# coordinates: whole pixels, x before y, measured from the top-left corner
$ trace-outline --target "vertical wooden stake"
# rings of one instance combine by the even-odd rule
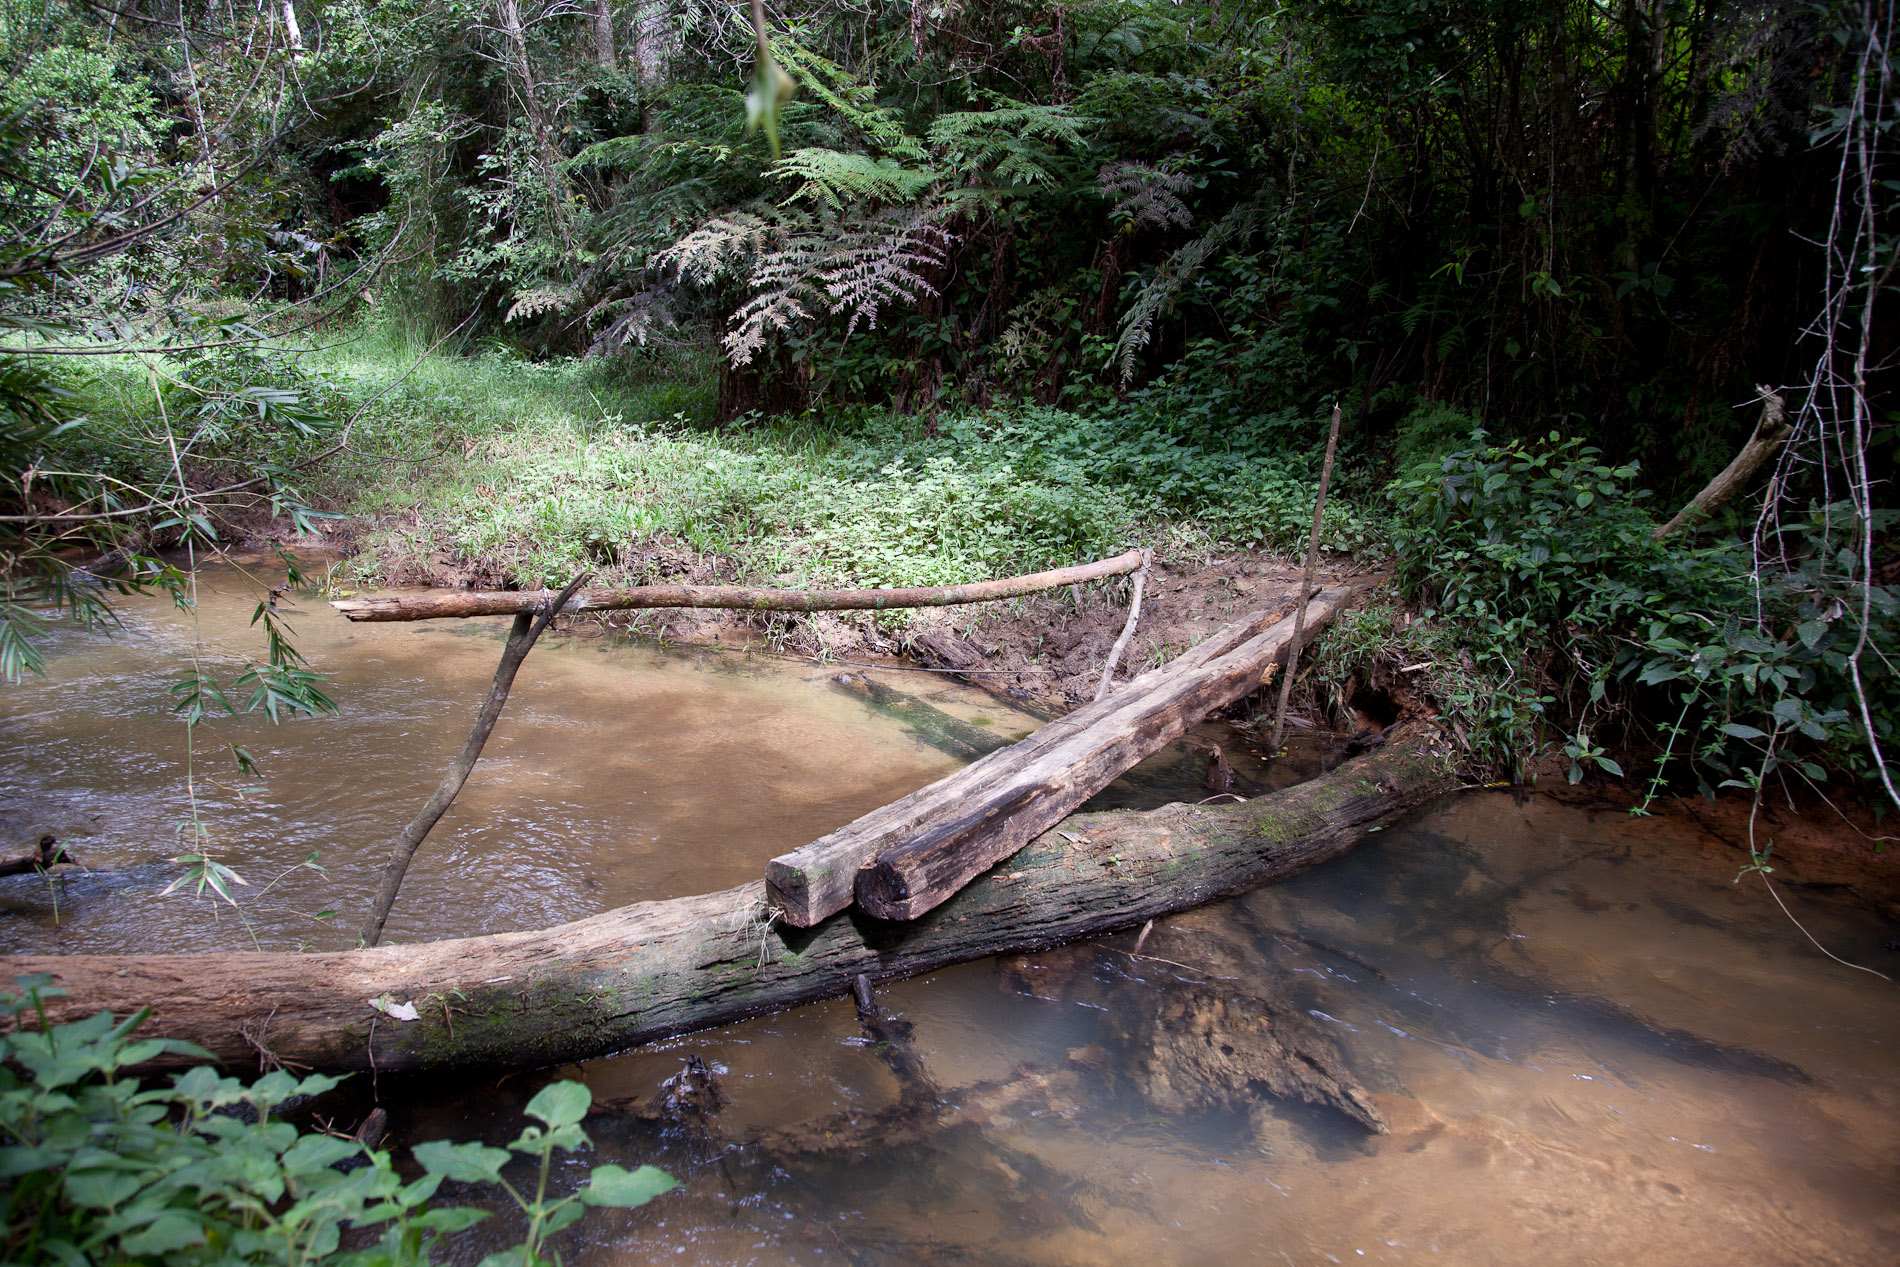
[[[374,910],[360,933],[363,946],[377,946],[410,862],[432,828],[449,807],[471,773],[497,721],[519,667],[542,632],[590,575],[582,572],[539,615],[517,614],[490,688],[464,746],[427,803],[399,837],[384,872]]]
[[[1133,577],[1130,605],[1124,627],[1109,654],[1094,698],[1097,702],[1107,694],[1112,684],[1115,671],[1135,631],[1140,615],[1145,577],[1153,557],[1152,549],[1143,549],[1141,563]]]
[[[1294,637],[1287,652],[1288,663],[1281,677],[1281,685],[1268,750],[1277,754],[1282,742],[1285,718],[1296,664],[1302,649],[1306,609],[1313,587],[1324,506],[1335,455],[1341,420],[1341,406],[1336,402],[1331,419],[1331,425],[1320,478],[1312,527],[1302,580],[1299,602],[1296,612]]]

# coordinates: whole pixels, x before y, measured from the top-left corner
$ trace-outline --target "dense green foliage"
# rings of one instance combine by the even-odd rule
[[[1791,736],[1809,758],[1879,776],[1891,723],[1890,534],[1875,499],[1896,435],[1882,392],[1891,373],[1893,9],[1872,1],[1305,0],[1289,5],[1120,0],[923,7],[787,0],[755,31],[746,6],[654,0],[323,0],[247,11],[32,0],[0,25],[0,285],[15,343],[0,363],[0,669],[32,668],[31,631],[47,603],[97,618],[103,593],[70,571],[87,550],[120,585],[165,578],[154,547],[211,548],[243,514],[307,508],[314,478],[342,505],[406,512],[368,572],[426,552],[543,583],[584,565],[636,575],[654,553],[684,547],[753,578],[896,583],[949,580],[1071,559],[1167,529],[1197,541],[1292,546],[1307,515],[1324,406],[1345,406],[1344,463],[1328,545],[1365,552],[1391,539],[1413,596],[1466,626],[1496,710],[1480,729],[1528,741],[1544,717],[1588,765],[1610,737],[1642,737],[1714,779],[1759,777]],[[598,398],[508,420],[385,371],[328,382],[296,340],[340,317],[457,358],[468,382],[547,378],[504,395]],[[1753,425],[1755,384],[1779,385],[1795,432],[1762,514],[1732,508],[1679,551],[1647,546],[1638,493],[1672,508],[1724,464]],[[372,474],[444,450],[435,487]],[[47,342],[117,358],[95,369],[46,367]],[[1501,445],[1438,470],[1477,423]],[[1398,493],[1390,532],[1366,512],[1389,479]]]
[[[1818,760],[1851,770],[1866,760],[1845,652],[1859,637],[1859,553],[1829,549],[1824,519],[1849,515],[1848,507],[1813,507],[1807,519],[1781,523],[1777,536],[1793,566],[1765,573],[1733,540],[1700,547],[1656,539],[1634,465],[1611,466],[1593,449],[1554,434],[1541,444],[1476,445],[1392,486],[1400,509],[1393,530],[1401,583],[1422,597],[1430,617],[1450,622],[1493,693],[1477,713],[1502,761],[1537,752],[1554,726],[1563,726],[1573,779],[1585,762],[1623,773],[1603,748],[1641,738],[1660,751],[1656,779],[1678,758],[1706,788],[1752,785],[1786,767],[1817,782],[1827,777]],[[1894,595],[1873,584],[1874,619],[1866,630],[1882,658],[1900,653]],[[1883,745],[1900,738],[1900,692],[1892,675],[1878,677],[1871,710]]]
[[[524,1242],[484,1260],[486,1267],[544,1263],[546,1238],[577,1221],[589,1206],[637,1207],[674,1187],[674,1181],[653,1167],[596,1166],[586,1186],[558,1199],[548,1189],[550,1158],[589,1147],[580,1125],[592,1098],[585,1085],[550,1083],[525,1108],[541,1125],[528,1127],[504,1150],[477,1144],[424,1143],[412,1150],[420,1173],[406,1180],[389,1154],[348,1138],[300,1129],[282,1117],[287,1108],[337,1087],[339,1077],[272,1072],[248,1084],[201,1064],[159,1088],[128,1075],[129,1068],[164,1054],[204,1054],[174,1040],[133,1038],[144,1013],[118,1021],[106,1012],[74,1024],[47,1025],[43,1001],[60,993],[43,978],[26,978],[0,999],[0,1011],[22,1027],[0,1036],[1,1228],[8,1261],[57,1263],[316,1264],[356,1267],[430,1263],[442,1240],[488,1217],[482,1210],[433,1204],[443,1181],[498,1185],[527,1218]],[[503,1172],[517,1153],[538,1167],[538,1177],[523,1190]]]

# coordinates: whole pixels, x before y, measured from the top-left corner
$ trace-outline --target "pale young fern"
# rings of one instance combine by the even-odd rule
[[[952,239],[928,210],[897,207],[842,215],[760,207],[716,217],[658,256],[658,263],[683,281],[703,287],[727,276],[742,276],[752,293],[732,316],[732,327],[723,341],[732,365],[747,365],[774,332],[786,332],[824,316],[845,316],[848,334],[862,324],[874,328],[881,308],[915,303],[938,292],[926,275],[941,264]]]
[[[1198,186],[1196,178],[1182,169],[1183,164],[1177,156],[1158,164],[1127,161],[1105,164],[1097,176],[1097,189],[1116,202],[1110,213],[1111,219],[1132,232],[1149,229],[1191,228],[1195,216],[1183,196]]]
[[[575,287],[567,285],[544,285],[519,291],[503,319],[505,323],[521,319],[528,319],[548,313],[562,311],[572,306],[580,297]]]

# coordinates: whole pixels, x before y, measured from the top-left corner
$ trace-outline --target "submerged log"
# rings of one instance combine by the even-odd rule
[[[1169,664],[1039,730],[1009,750],[998,752],[767,865],[773,905],[788,922],[805,926],[852,901],[877,919],[913,919],[938,905],[979,874],[1067,815],[1124,773],[1219,708],[1251,694],[1293,649],[1299,620],[1291,617],[1233,644],[1238,632],[1255,626],[1251,616]],[[1349,601],[1352,592],[1342,586],[1316,596],[1305,623],[1315,632]]]
[[[46,833],[29,846],[15,846],[0,855],[0,877],[39,872],[49,872],[61,864],[70,862],[56,837]]]
[[[859,972],[883,980],[1118,929],[1287,876],[1330,857],[1458,785],[1444,744],[1435,731],[1420,731],[1318,779],[1243,805],[1077,815],[919,921],[888,925],[853,912],[806,931],[776,927],[768,918],[760,882],[696,897],[638,904],[544,930],[331,953],[13,956],[0,959],[0,981],[43,972],[66,994],[45,1000],[53,1022],[152,1008],[143,1036],[187,1039],[233,1065],[261,1058],[331,1070],[540,1066],[576,1060],[845,993]]]
[[[1010,746],[1012,741],[957,718],[916,697],[890,687],[857,673],[843,673],[833,679],[833,686],[866,702],[873,710],[905,723],[919,741],[957,757],[973,759]]]
[[[1134,549],[1111,559],[1023,576],[944,587],[803,591],[731,586],[670,585],[581,590],[564,604],[560,614],[655,608],[705,608],[765,611],[883,610],[972,604],[1018,597],[1131,572],[1141,566],[1144,551]],[[543,610],[555,595],[549,590],[516,591],[444,591],[423,595],[334,600],[331,605],[353,622],[387,622],[518,614]]]

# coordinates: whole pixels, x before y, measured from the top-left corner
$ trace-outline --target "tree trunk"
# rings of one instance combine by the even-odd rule
[[[616,42],[614,33],[612,0],[595,0],[592,18],[592,27],[596,63],[603,69],[610,71],[617,70]]]
[[[342,952],[9,957],[0,963],[5,980],[43,972],[66,994],[45,1000],[53,1023],[152,1008],[141,1036],[187,1039],[233,1065],[261,1059],[334,1070],[542,1066],[573,1061],[850,992],[856,974],[898,979],[961,962],[1107,932],[1280,879],[1333,856],[1458,785],[1444,742],[1435,731],[1417,731],[1320,778],[1248,804],[1076,815],[920,921],[894,926],[852,912],[805,931],[776,927],[766,918],[763,885],[755,882],[719,893],[634,905],[545,930]],[[170,1054],[157,1063],[191,1063]]]
[[[549,200],[549,212],[563,244],[571,250],[573,246],[566,187],[560,171],[561,155],[553,135],[552,125],[541,102],[528,54],[527,39],[520,15],[518,0],[496,0],[495,10],[503,33],[508,42],[511,66],[536,150],[537,167]]]
[[[672,14],[670,0],[636,0],[632,21],[632,51],[640,81],[644,87],[652,88],[664,83],[666,66],[673,49]]]
[[[1290,653],[1295,621],[1287,618],[1260,633],[1269,616],[1262,611],[1229,625],[1188,654],[1045,726],[1011,748],[1000,751],[769,863],[766,874],[771,906],[785,922],[807,927],[855,902],[878,919],[912,919],[938,904],[964,884],[1067,815],[1142,759],[1156,752],[1209,713],[1257,690],[1269,668]],[[1315,596],[1308,623],[1315,632],[1351,598],[1342,586]]]
[[[1755,473],[1774,453],[1793,431],[1785,422],[1784,404],[1780,395],[1766,388],[1757,387],[1764,394],[1762,415],[1752,435],[1728,466],[1714,478],[1670,521],[1654,530],[1653,539],[1662,540],[1690,525],[1701,522],[1743,490]]]

